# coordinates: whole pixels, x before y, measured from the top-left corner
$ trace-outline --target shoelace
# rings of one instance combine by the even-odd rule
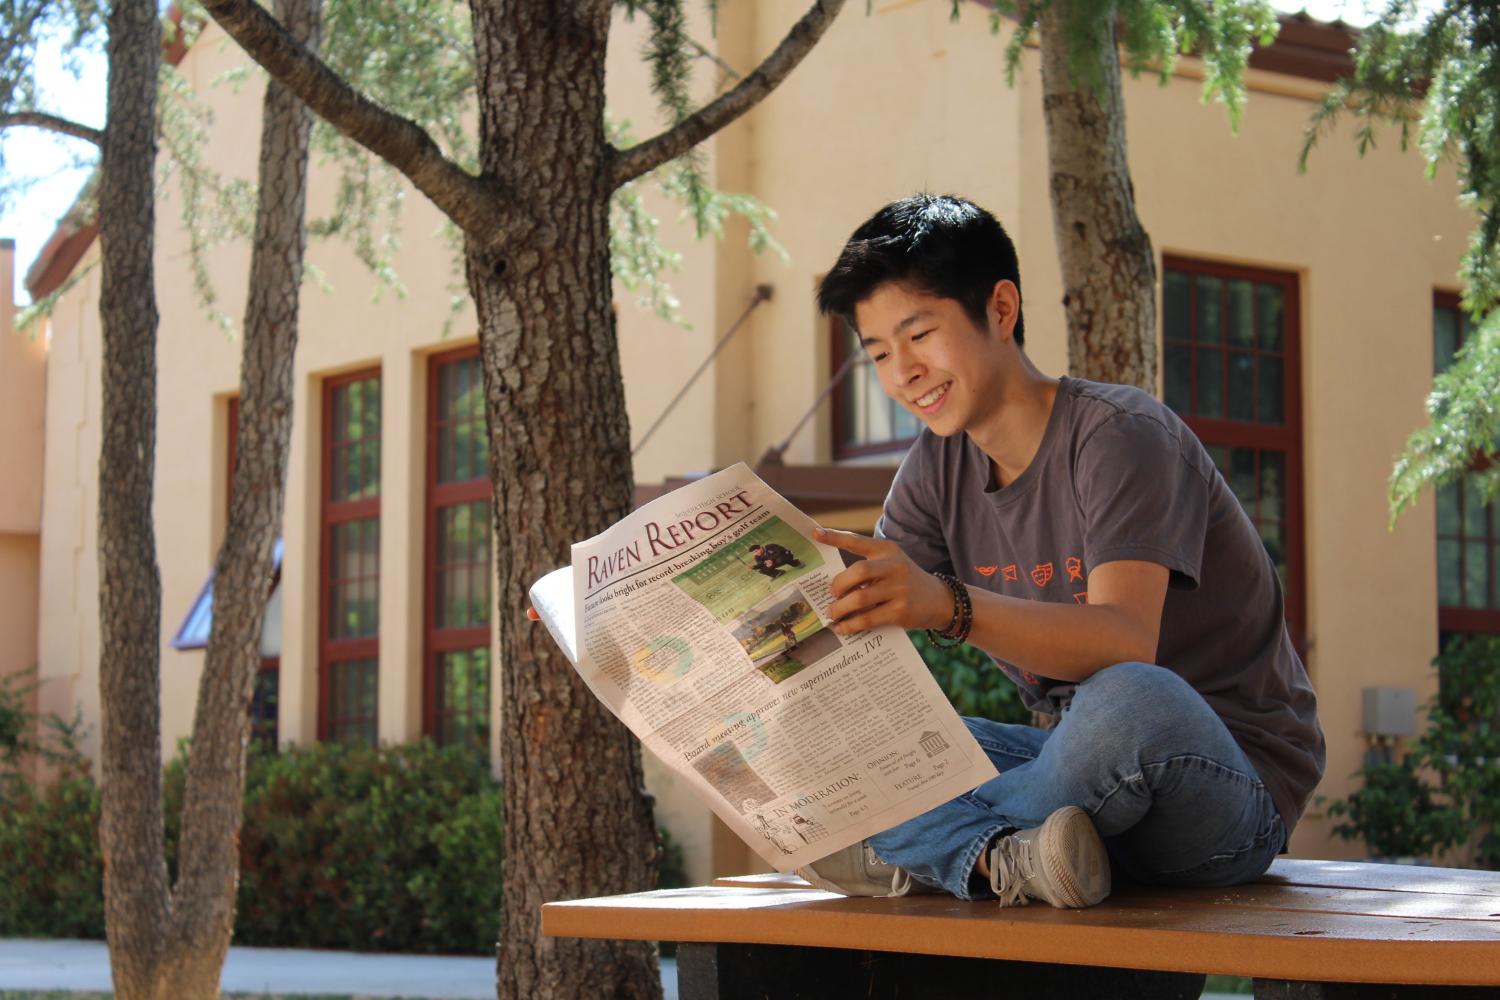
[[[892,870],[891,888],[890,897],[897,897],[906,895],[910,890],[912,883],[912,877],[906,870],[898,866],[890,866]],[[866,842],[863,846],[867,868],[876,868],[887,864],[876,855],[873,848]]]
[[[1030,900],[1024,891],[1024,886],[1033,876],[1035,870],[1029,843],[1014,836],[1005,836],[1000,839],[990,854],[989,860],[991,888],[998,898],[1001,906],[1027,905]]]

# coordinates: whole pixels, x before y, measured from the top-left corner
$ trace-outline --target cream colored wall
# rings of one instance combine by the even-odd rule
[[[58,304],[51,316],[45,398],[46,449],[44,454],[38,647],[41,711],[70,719],[78,711],[89,726],[79,749],[95,757],[99,739],[98,658],[99,654],[97,540],[98,459],[100,440],[99,405],[100,344],[98,314],[99,274],[91,253],[81,265],[89,269]]]
[[[883,203],[919,190],[965,193],[1007,219],[1017,216],[1020,193],[1014,179],[1020,156],[1017,107],[1027,95],[1006,88],[1003,63],[1004,38],[990,35],[987,9],[963,3],[959,23],[951,23],[947,4],[878,0],[868,16],[860,3],[851,3],[800,67],[748,117],[754,140],[752,163],[756,193],[780,215],[774,231],[791,256],[788,267],[763,257],[752,262],[755,280],[775,282],[777,298],[757,313],[752,333],[757,353],[748,371],[751,387],[750,451],[755,454],[783,440],[830,377],[827,334],[814,305],[815,287],[854,228]],[[778,0],[757,5],[757,46],[764,52],[806,8],[800,0]],[[787,451],[788,462],[828,459],[827,415],[801,433]]]
[[[43,414],[46,366],[46,337],[40,328],[18,331],[15,326],[14,291],[15,248],[10,239],[0,240],[0,428],[0,469],[5,472],[0,484],[0,679],[27,673],[37,665],[41,495],[43,447]],[[39,704],[38,689],[27,681],[26,707],[34,712]]]

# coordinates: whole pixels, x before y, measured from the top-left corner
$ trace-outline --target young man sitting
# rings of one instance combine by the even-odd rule
[[[1230,885],[1255,879],[1282,850],[1324,768],[1324,745],[1313,692],[1285,627],[1282,588],[1258,534],[1195,435],[1163,404],[1136,388],[1045,376],[1026,357],[1016,250],[1002,227],[990,214],[962,199],[921,195],[889,204],[854,232],[820,289],[820,307],[857,329],[884,391],[925,425],[897,474],[874,537],[824,530],[819,539],[864,558],[835,577],[829,616],[841,635],[891,624],[982,648],[1020,688],[1026,706],[1058,718],[1053,730],[974,719],[964,720],[1001,774],[967,794],[803,870],[819,887],[850,895],[880,895],[924,888],[1018,905],[1037,898],[1062,908],[1093,905],[1109,894],[1112,863],[1133,879],[1165,885]]]

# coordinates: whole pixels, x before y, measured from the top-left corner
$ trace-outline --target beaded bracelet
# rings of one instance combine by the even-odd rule
[[[954,612],[947,627],[941,630],[927,629],[926,633],[930,641],[941,647],[951,647],[963,644],[967,639],[972,629],[973,621],[972,601],[966,587],[955,577],[947,574],[939,573],[934,575],[948,586],[954,598]]]

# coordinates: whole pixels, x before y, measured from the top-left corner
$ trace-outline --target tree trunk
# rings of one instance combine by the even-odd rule
[[[197,703],[186,780],[177,881],[173,896],[172,932],[160,972],[157,995],[164,998],[216,998],[224,959],[233,932],[250,701],[260,662],[260,639],[273,569],[274,546],[281,529],[292,418],[299,301],[306,237],[304,225],[311,116],[301,101],[273,78],[268,84],[263,104],[257,212],[243,338],[237,457],[226,530],[215,567],[212,626]],[[315,50],[319,38],[322,0],[277,0],[276,13],[292,36]]]
[[[105,915],[115,995],[123,1000],[150,997],[170,914],[161,815],[159,652],[160,587],[152,516],[155,435],[157,314],[153,275],[155,114],[161,36],[155,0],[117,0],[109,18],[107,124],[102,150],[99,213],[101,247],[102,437],[99,470],[99,572],[102,809],[100,834],[105,873]]]
[[[1115,15],[1086,15],[1074,7],[1074,0],[1052,0],[1040,17],[1044,115],[1047,128],[1051,196],[1056,240],[1062,272],[1068,335],[1070,373],[1085,378],[1136,385],[1154,394],[1156,388],[1156,267],[1151,242],[1136,213],[1126,151],[1121,75],[1114,29]],[[1079,28],[1100,33],[1099,44],[1088,46],[1093,67],[1072,64],[1064,26],[1076,18]],[[1096,71],[1099,88],[1079,81]]]
[[[569,559],[569,543],[603,529],[630,511],[632,495],[628,429],[611,301],[608,218],[611,159],[603,130],[604,66],[611,5],[607,0],[569,3],[473,3],[479,93],[481,167],[528,215],[515,221],[502,258],[470,237],[465,262],[479,320],[497,544],[495,624],[500,644],[506,856],[497,959],[498,994],[501,998],[660,997],[659,969],[654,945],[640,943],[541,938],[539,910],[544,901],[652,888],[659,850],[636,741],[587,689],[545,631],[526,622],[527,588],[537,577]]]

